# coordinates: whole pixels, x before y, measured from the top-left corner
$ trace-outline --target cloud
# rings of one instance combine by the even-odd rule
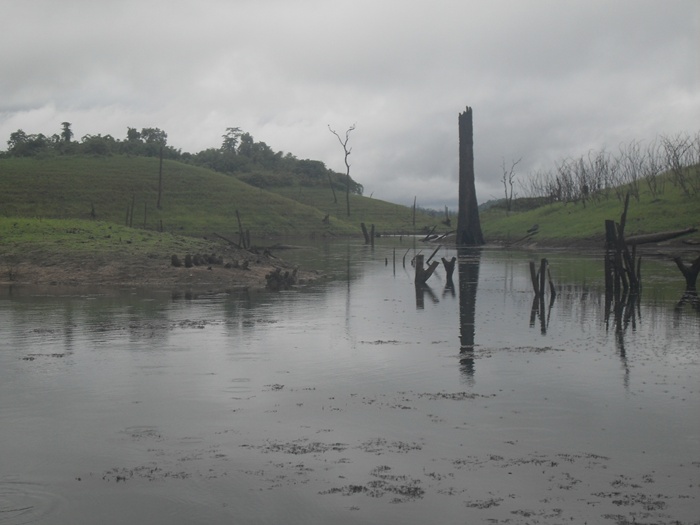
[[[700,41],[700,7],[695,0],[681,0],[669,3],[646,0],[503,1],[487,2],[443,0],[405,2],[396,0],[351,2],[259,0],[141,1],[104,2],[35,0],[4,5],[4,20],[10,20],[0,37],[0,138],[18,129],[49,134],[59,131],[61,121],[71,121],[76,135],[103,133],[123,138],[128,127],[159,127],[167,131],[171,145],[192,152],[219,145],[226,127],[239,126],[274,149],[321,161],[343,173],[343,152],[326,126],[343,131],[356,122],[351,138],[351,173],[374,197],[409,204],[416,194],[424,207],[457,206],[457,116],[468,105],[473,108],[477,192],[480,202],[500,194],[500,164],[521,158],[520,178],[557,160],[633,140],[648,140],[661,133],[696,132],[700,113],[700,64],[696,50]]]

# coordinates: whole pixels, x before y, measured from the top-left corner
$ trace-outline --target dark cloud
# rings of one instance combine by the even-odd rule
[[[76,134],[108,133],[121,138],[128,127],[158,126],[168,131],[170,143],[188,152],[219,145],[224,128],[238,125],[275,149],[322,160],[337,171],[344,171],[342,152],[326,125],[342,130],[355,123],[351,173],[374,197],[410,204],[416,194],[423,205],[438,207],[456,204],[457,164],[457,116],[467,104],[474,108],[477,190],[481,201],[500,195],[500,164],[521,158],[522,177],[563,157],[583,154],[592,148],[616,148],[621,141],[648,140],[661,133],[695,132],[700,114],[699,5],[696,0],[662,2],[648,0],[502,1],[335,2],[317,0],[155,1],[94,2],[85,0],[35,1],[3,5],[4,28],[0,38],[0,138],[19,128],[29,132],[55,133],[64,119],[73,123]]]

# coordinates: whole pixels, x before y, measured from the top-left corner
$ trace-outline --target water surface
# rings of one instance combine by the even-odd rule
[[[373,248],[354,243],[319,244],[284,256],[323,269],[332,279],[282,293],[248,292],[226,294],[163,290],[3,289],[0,304],[0,524],[39,523],[427,523],[698,523],[700,470],[699,373],[700,314],[689,305],[677,307],[685,282],[671,261],[645,261],[642,299],[618,310],[606,308],[600,254],[544,253],[533,254],[487,250],[462,253],[451,286],[441,266],[429,281],[430,288],[416,292],[410,260],[419,249],[427,258],[436,247],[388,238]],[[554,301],[535,302],[527,262],[547,256],[558,293]],[[442,248],[435,257],[458,257],[457,251]]]

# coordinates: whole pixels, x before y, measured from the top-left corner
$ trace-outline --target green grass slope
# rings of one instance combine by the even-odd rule
[[[354,194],[350,194],[350,208],[351,214],[348,220],[347,211],[346,193],[336,190],[336,203],[330,188],[322,186],[307,187],[303,186],[270,187],[269,189],[273,192],[301,203],[319,209],[324,215],[328,214],[332,221],[352,221],[355,225],[364,222],[368,229],[373,223],[377,231],[392,233],[422,232],[430,229],[437,224],[439,232],[450,228],[440,223],[443,217],[435,218],[419,211],[416,212],[416,223],[414,228],[412,207],[403,206],[376,199],[368,198]]]
[[[539,224],[539,231],[535,238],[537,240],[557,242],[575,240],[604,240],[604,223],[606,219],[620,220],[624,205],[612,193],[608,198],[604,198],[596,202],[588,201],[585,206],[581,203],[556,203],[545,205],[526,211],[507,213],[503,207],[495,206],[481,213],[480,217],[484,235],[488,241],[501,241],[512,242],[523,237],[528,229],[535,224]],[[654,199],[648,191],[640,191],[639,201],[631,196],[630,200],[625,231],[626,236],[682,229],[689,227],[700,227],[700,196],[686,196],[677,188],[667,182],[665,192],[660,196]]]
[[[27,158],[0,158],[0,215],[7,217],[21,217],[67,219],[95,219],[126,226],[129,210],[133,208],[133,216],[128,223],[135,228],[158,230],[162,222],[163,231],[196,236],[217,234],[234,237],[238,232],[238,212],[244,229],[250,229],[252,240],[273,236],[340,235],[360,233],[359,222],[375,223],[379,231],[408,231],[412,226],[411,210],[405,207],[352,195],[351,216],[347,218],[344,195],[338,195],[339,203],[330,207],[324,205],[333,199],[329,189],[306,188],[318,198],[307,200],[291,198],[279,193],[259,189],[230,176],[174,161],[164,161],[161,209],[157,209],[159,162],[156,158],[118,156],[102,157],[67,156],[41,159]],[[418,228],[430,227],[438,221],[421,213]],[[331,220],[324,224],[325,214],[330,214]]]

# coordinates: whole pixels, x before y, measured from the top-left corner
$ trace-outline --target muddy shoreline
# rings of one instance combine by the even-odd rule
[[[172,254],[144,254],[114,253],[94,256],[82,254],[58,253],[46,253],[0,254],[0,285],[73,287],[94,286],[185,290],[190,289],[208,290],[221,292],[240,289],[265,289],[268,284],[268,276],[278,271],[282,275],[295,273],[289,284],[293,286],[306,284],[322,277],[319,273],[296,268],[268,252],[256,253],[243,250],[230,249],[217,253],[218,260],[185,267],[183,255],[180,267],[173,266]]]
[[[183,263],[179,268],[172,265],[172,254],[158,253],[131,253],[127,251],[95,255],[81,253],[5,250],[0,247],[0,286],[17,285],[76,287],[84,286],[186,289],[202,289],[221,292],[238,289],[265,289],[268,283],[267,276],[277,271],[282,275],[296,271],[292,285],[302,285],[323,278],[318,272],[295,267],[266,249],[251,251],[227,247],[218,252],[219,263],[206,263],[184,267],[184,254],[179,256]],[[484,248],[535,252],[539,250],[555,250],[579,252],[603,251],[603,243],[598,239],[576,240],[569,241],[531,240],[524,244],[511,245],[495,239]],[[637,256],[670,259],[678,256],[685,260],[692,260],[700,254],[700,242],[693,238],[638,246]]]

